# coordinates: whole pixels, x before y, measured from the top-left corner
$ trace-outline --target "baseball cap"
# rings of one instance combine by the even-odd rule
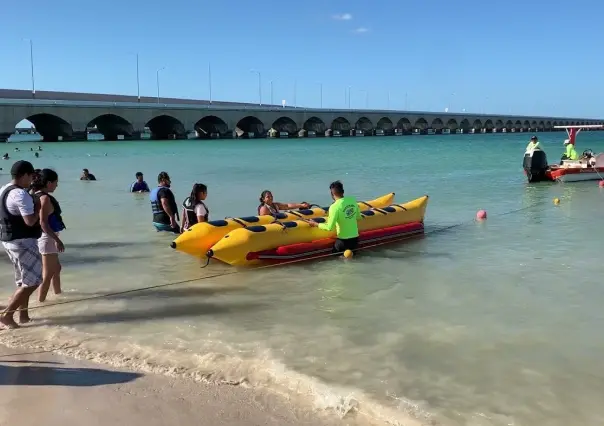
[[[19,160],[14,163],[11,168],[11,177],[16,178],[21,177],[27,174],[33,174],[35,171],[34,166],[28,161],[23,160]]]
[[[531,141],[534,140],[538,140],[537,136],[533,135],[530,139]]]

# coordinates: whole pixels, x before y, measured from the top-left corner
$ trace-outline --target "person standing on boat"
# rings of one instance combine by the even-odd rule
[[[541,150],[541,147],[538,140],[537,136],[533,135],[530,139],[530,140],[526,148],[525,154],[532,154],[533,151],[537,150]]]
[[[562,157],[561,160],[571,160],[575,161],[579,159],[579,157],[575,149],[574,143],[572,143],[570,139],[566,139],[564,142],[565,148],[566,146],[565,152]],[[573,130],[575,129],[570,129]]]
[[[178,223],[178,209],[174,195],[170,189],[171,183],[170,176],[163,171],[158,174],[158,187],[154,188],[150,193],[150,199],[153,216],[153,224],[158,231],[166,231],[180,234],[180,227]]]
[[[336,229],[337,238],[334,244],[333,253],[342,253],[347,250],[355,251],[358,246],[358,239],[359,235],[358,226],[358,220],[363,219],[355,197],[349,196],[344,196],[344,189],[343,185],[340,181],[336,181],[330,184],[330,188],[331,195],[334,202],[329,209],[327,222],[319,224],[313,221],[307,221],[312,226],[327,231],[332,231]]]
[[[185,199],[183,203],[182,224],[181,233],[193,226],[194,224],[202,222],[207,222],[209,218],[209,211],[204,201],[207,196],[207,186],[200,183],[194,183],[190,196]]]
[[[261,194],[259,199],[260,203],[258,210],[258,215],[267,215],[276,216],[280,210],[295,209],[307,209],[311,206],[306,202],[298,203],[285,203],[275,202],[273,198],[272,192],[268,190],[264,190]]]

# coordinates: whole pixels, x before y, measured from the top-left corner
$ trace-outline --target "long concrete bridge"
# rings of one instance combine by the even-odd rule
[[[200,138],[233,138],[351,136],[420,134],[550,131],[557,125],[574,125],[603,124],[604,120],[560,117],[516,116],[495,114],[443,113],[411,111],[301,108],[226,102],[214,102],[184,99],[137,97],[121,95],[51,92],[36,92],[34,97],[30,91],[18,90],[0,90],[0,142],[5,142],[14,133],[16,124],[25,119],[30,121],[45,141],[86,140],[92,129],[104,135],[105,140],[140,139],[142,134],[149,134],[152,139],[184,139],[194,135]]]

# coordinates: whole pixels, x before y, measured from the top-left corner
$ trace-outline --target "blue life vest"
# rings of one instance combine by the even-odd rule
[[[173,194],[169,187],[162,186],[158,186],[150,192],[150,200],[152,209],[153,219],[154,223],[170,224],[170,217],[166,213],[163,208],[159,194],[160,191],[164,190],[170,206],[177,219],[179,218],[178,212],[178,208]]]

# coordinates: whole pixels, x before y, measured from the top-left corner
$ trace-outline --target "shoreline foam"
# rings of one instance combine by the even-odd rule
[[[43,330],[23,328],[16,331],[0,333],[0,344],[10,348],[25,348],[39,350],[128,370],[165,376],[213,385],[239,386],[275,395],[302,409],[331,421],[339,419],[349,425],[366,426],[388,425],[399,426],[417,426],[438,424],[417,405],[403,399],[396,398],[401,409],[390,408],[373,400],[357,390],[339,388],[325,384],[314,378],[290,370],[281,363],[267,355],[262,359],[258,358],[249,360],[219,353],[188,354],[187,365],[176,366],[169,358],[177,352],[136,345],[119,339],[109,341],[104,337],[71,330],[45,326]],[[185,353],[179,352],[179,357]]]

